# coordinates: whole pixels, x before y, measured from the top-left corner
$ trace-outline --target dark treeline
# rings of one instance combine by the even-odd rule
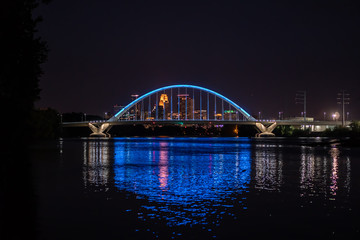
[[[57,111],[53,109],[49,108],[50,109],[42,110],[33,110],[32,113],[31,122],[30,120],[31,129],[32,135],[31,133],[31,138],[35,140],[44,139],[55,139],[59,137],[60,135],[61,125],[59,119],[59,115]]]
[[[40,37],[36,36],[37,25],[42,19],[33,17],[33,11],[38,5],[48,1],[42,0],[3,0],[0,5],[0,99],[2,136],[0,156],[0,239],[24,239],[24,235],[27,239],[36,239],[36,199],[32,182],[32,175],[30,156],[28,152],[29,139],[33,137],[33,129],[34,103],[40,97],[39,81],[42,74],[41,64],[46,61],[48,52],[46,43]]]
[[[30,133],[27,137],[33,140],[39,140],[56,139],[64,135],[63,132],[65,132],[65,136],[69,135],[75,137],[83,137],[87,136],[91,133],[90,129],[86,128],[81,129],[77,128],[72,129],[69,134],[66,127],[63,129],[61,125],[62,122],[72,122],[91,121],[102,120],[101,116],[93,115],[86,115],[81,112],[77,112],[65,113],[61,114],[57,111],[51,108],[47,108],[45,109],[39,109],[31,111],[31,116],[29,128]]]
[[[41,38],[36,36],[37,31],[36,26],[41,21],[41,17],[33,18],[33,11],[40,3],[46,1],[26,0],[9,0],[7,1],[2,1],[0,8],[0,40],[1,38],[0,51],[0,83],[1,109],[5,116],[2,116],[2,123],[7,123],[11,118],[11,124],[17,126],[13,128],[10,127],[4,128],[2,134],[6,134],[8,141],[18,141],[18,136],[22,136],[29,128],[34,107],[34,102],[40,98],[39,80],[43,72],[40,65],[47,60],[47,45]],[[27,136],[32,133],[27,132]]]
[[[311,132],[309,128],[304,130],[297,128],[292,127],[294,126],[278,126],[274,129],[273,133],[277,136],[286,137],[335,137],[333,138],[340,137],[360,137],[360,121],[355,121],[351,123],[349,127],[343,127],[341,126],[333,128],[329,128],[322,132]]]

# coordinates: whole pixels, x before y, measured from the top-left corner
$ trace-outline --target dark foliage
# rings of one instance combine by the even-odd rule
[[[60,133],[60,116],[59,114],[56,110],[48,108],[50,109],[39,110],[35,110],[32,112],[32,116],[30,124],[31,126],[31,130],[33,139],[53,139],[58,137]]]
[[[352,132],[358,135],[359,137],[360,133],[360,121],[355,121],[350,124],[350,125]]]
[[[334,138],[351,137],[360,137],[360,123],[359,121],[355,121],[351,123],[349,127],[344,127],[340,126],[333,128],[329,128],[322,132],[311,132],[309,128],[304,130],[297,128],[292,127],[294,126],[278,126],[274,129],[273,133],[277,136],[282,137],[316,137],[314,136],[321,137],[330,137]]]
[[[308,129],[304,129],[296,128],[292,126],[278,126],[274,129],[273,133],[277,136],[282,137],[306,137],[311,136],[312,133],[311,132],[309,128]]]
[[[47,45],[41,38],[36,37],[36,25],[42,19],[33,17],[33,11],[40,3],[48,1],[34,0],[5,0],[0,3],[0,100],[2,136],[5,140],[1,143],[0,160],[0,239],[24,239],[22,238],[34,239],[36,232],[34,224],[36,213],[35,198],[31,181],[31,169],[27,147],[31,133],[31,122],[34,103],[40,97],[39,80],[42,74],[41,64],[45,62],[47,57]]]
[[[0,37],[1,41],[0,48],[0,95],[1,111],[6,116],[2,116],[2,125],[7,123],[11,118],[11,124],[16,126],[16,128],[5,128],[3,133],[9,137],[8,141],[15,140],[20,136],[24,135],[28,128],[30,121],[34,103],[39,97],[40,90],[39,87],[39,80],[42,73],[41,64],[45,62],[47,58],[47,48],[46,44],[41,38],[36,36],[36,25],[41,21],[41,17],[33,18],[33,10],[42,2],[47,2],[49,1],[31,0],[9,0],[2,1],[0,9]]]

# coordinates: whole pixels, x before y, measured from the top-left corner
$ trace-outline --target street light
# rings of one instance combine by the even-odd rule
[[[324,122],[326,119],[326,112],[324,112]]]
[[[334,112],[336,113],[332,114],[333,120],[336,121],[339,119],[340,115],[338,112]]]

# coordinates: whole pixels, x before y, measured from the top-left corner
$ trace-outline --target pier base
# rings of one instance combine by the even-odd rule
[[[104,123],[102,124],[98,127],[92,124],[93,123],[88,123],[89,128],[91,129],[93,133],[90,134],[91,137],[111,137],[111,136],[108,132],[111,128],[110,124],[108,123]]]
[[[266,127],[261,123],[255,123],[255,125],[259,133],[256,134],[255,137],[274,137],[275,135],[275,134],[271,132],[276,128],[277,124],[275,121],[274,123],[269,126],[270,127]]]

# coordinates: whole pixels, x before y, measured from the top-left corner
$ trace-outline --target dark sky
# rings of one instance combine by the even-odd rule
[[[39,8],[37,13],[43,16],[44,20],[39,26],[39,33],[48,43],[50,51],[48,62],[43,66],[45,73],[41,81],[42,94],[38,107],[52,107],[62,112],[81,111],[90,114],[101,114],[112,109],[113,104],[125,105],[130,102],[130,94],[142,94],[159,87],[175,84],[194,84],[214,90],[230,98],[253,115],[260,111],[266,116],[277,116],[278,111],[283,111],[285,116],[299,115],[302,110],[301,105],[295,105],[295,95],[297,90],[308,90],[308,115],[322,118],[324,110],[329,113],[340,109],[336,102],[336,95],[343,88],[351,94],[350,117],[360,118],[360,32],[360,1],[294,1],[147,1],[53,0],[50,4]]]

